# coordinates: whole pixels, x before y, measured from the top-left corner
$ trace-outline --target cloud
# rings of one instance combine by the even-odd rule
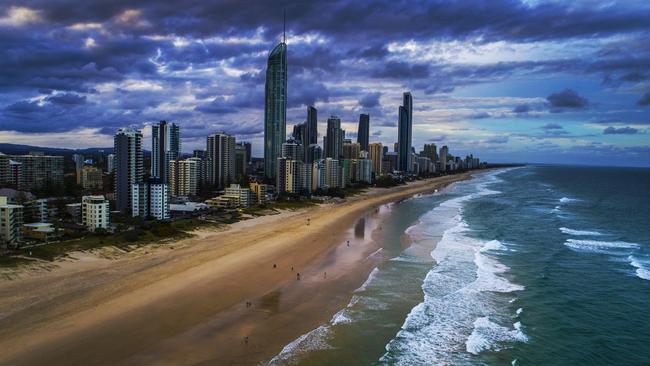
[[[646,93],[641,97],[637,103],[637,104],[641,106],[645,106],[650,105],[650,92],[649,92],[647,93]]]
[[[72,105],[78,105],[86,103],[86,96],[84,96],[72,93],[64,93],[50,96],[45,99],[47,101],[55,104],[71,106]]]
[[[515,108],[513,110],[514,113],[519,114],[528,113],[531,109],[529,105],[527,104],[522,104],[515,106]]]
[[[381,96],[381,92],[372,92],[374,93],[369,93],[363,96],[359,101],[359,105],[364,108],[368,109],[376,107],[380,105],[380,104],[379,100]]]
[[[565,109],[577,109],[586,108],[588,104],[588,100],[580,96],[572,89],[563,89],[565,90],[556,93],[550,94],[547,98],[547,100],[550,104],[552,108],[560,110]]]
[[[637,129],[630,127],[622,127],[618,128],[609,126],[611,127],[608,127],[603,130],[603,134],[635,134],[639,131]]]
[[[485,140],[485,142],[492,144],[504,144],[508,142],[509,141],[509,137],[507,136],[496,136]]]
[[[546,124],[541,127],[540,128],[544,130],[557,130],[562,129],[564,128],[560,125],[555,123],[550,123]]]

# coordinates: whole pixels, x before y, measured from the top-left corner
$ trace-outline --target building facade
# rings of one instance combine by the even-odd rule
[[[83,196],[81,205],[82,209],[82,224],[90,231],[94,231],[97,229],[108,229],[110,223],[109,202],[101,195],[94,196]]]
[[[0,196],[0,242],[3,247],[7,249],[12,248],[17,248],[22,241],[21,228],[23,224],[23,206],[9,203],[7,197]]]
[[[168,172],[169,162],[180,158],[181,150],[180,127],[174,123],[169,123],[165,121],[161,121],[157,124],[153,124],[151,127],[152,132],[151,136],[152,140],[151,161],[151,177],[159,179],[164,182],[168,182],[169,176]]]
[[[235,164],[236,160],[235,153],[235,137],[222,133],[216,133],[207,137],[207,183],[218,188],[224,188],[235,180],[235,173],[236,169]]]
[[[339,117],[335,116],[331,116],[327,122],[327,130],[326,135],[324,138],[324,145],[325,157],[337,160],[342,157],[343,147],[343,142],[345,131],[341,129],[341,121]]]
[[[115,191],[116,209],[123,213],[128,213],[133,206],[132,185],[142,183],[143,175],[142,133],[138,130],[128,128],[118,130],[114,138],[115,170]]]
[[[357,141],[360,145],[361,150],[368,151],[369,147],[369,114],[360,114],[359,119],[357,138]]]
[[[399,109],[398,132],[398,170],[408,172],[412,169],[412,110],[413,100],[410,92],[405,92],[403,95],[403,104]]]
[[[159,179],[152,178],[145,182],[132,185],[132,193],[133,199],[132,214],[133,218],[137,216],[145,218],[151,217],[160,220],[165,220],[170,218],[169,205],[169,196],[168,185]]]
[[[277,158],[281,156],[281,146],[286,137],[286,119],[287,97],[287,44],[283,41],[273,48],[269,54],[267,64],[265,87],[265,109],[264,114],[265,118],[264,143],[264,154],[265,174],[267,178],[271,179],[275,178]]]

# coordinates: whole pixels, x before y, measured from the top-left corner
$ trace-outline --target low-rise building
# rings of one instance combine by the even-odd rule
[[[48,241],[59,236],[56,229],[52,223],[36,222],[38,223],[30,223],[22,225],[22,232],[23,238],[28,239],[43,241]]]
[[[257,203],[257,204],[262,205],[266,204],[268,201],[268,185],[266,184],[255,182],[251,182],[250,184],[250,188],[253,196]]]
[[[76,223],[81,223],[82,211],[82,204],[80,203],[70,203],[72,204],[67,204],[65,205],[66,211],[70,216],[73,222]]]
[[[239,208],[244,208],[249,207],[250,201],[251,192],[249,188],[243,188],[237,184],[232,184],[227,188],[226,188],[223,195],[207,200],[205,203],[213,207],[218,208],[226,209]]]
[[[20,244],[22,240],[21,229],[23,222],[23,205],[10,204],[5,196],[0,196],[0,243],[6,248],[17,248]]]
[[[90,231],[94,231],[97,229],[108,229],[110,223],[109,202],[101,195],[94,196],[82,196],[82,224]]]

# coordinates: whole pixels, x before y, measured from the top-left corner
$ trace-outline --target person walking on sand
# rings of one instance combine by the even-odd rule
[[[326,280],[327,276],[327,272],[324,272],[324,277]]]
[[[300,273],[297,273],[297,280],[300,280]]]

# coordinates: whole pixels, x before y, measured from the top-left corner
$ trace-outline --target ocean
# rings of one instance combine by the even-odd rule
[[[329,322],[298,338],[272,360],[270,364],[348,365],[650,365],[650,169],[547,166],[525,167],[476,173],[473,180],[456,183],[436,194],[420,196],[389,205],[390,214],[381,225],[383,261],[354,294],[348,306],[337,313]]]

